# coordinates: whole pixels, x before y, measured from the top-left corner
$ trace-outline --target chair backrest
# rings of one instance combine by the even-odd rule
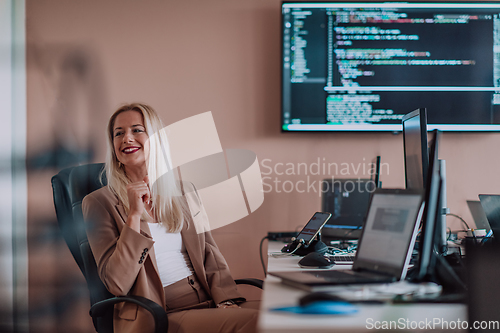
[[[91,306],[97,302],[114,296],[108,291],[98,276],[97,267],[90,247],[87,238],[82,211],[82,200],[88,194],[100,188],[106,184],[106,179],[101,180],[101,175],[104,163],[97,163],[68,168],[64,169],[52,178],[53,195],[55,208],[59,226],[63,236],[70,250],[86,280],[90,295],[90,300]],[[94,319],[94,326],[98,332],[105,331],[112,332],[112,311],[106,316]]]
[[[51,181],[53,190],[53,198],[58,224],[64,238],[71,252],[83,275],[85,276],[83,261],[80,251],[78,240],[77,232],[74,228],[74,223],[72,207],[69,188],[69,180],[70,174],[74,167],[72,167],[61,170],[57,175],[53,176]]]

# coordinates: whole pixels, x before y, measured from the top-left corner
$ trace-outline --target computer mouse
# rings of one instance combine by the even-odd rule
[[[317,252],[311,252],[302,258],[298,263],[300,267],[305,268],[324,268],[322,269],[331,268],[334,264],[335,266],[335,262],[329,258]]]
[[[299,299],[299,305],[302,306],[306,306],[306,305],[320,301],[332,301],[343,302],[347,301],[343,298],[339,296],[323,292],[314,292],[307,294]]]

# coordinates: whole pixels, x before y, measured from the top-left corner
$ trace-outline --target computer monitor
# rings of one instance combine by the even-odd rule
[[[439,169],[438,152],[438,145],[440,133],[437,130],[433,132],[434,136],[430,147],[429,170],[428,179],[424,198],[425,204],[422,226],[419,244],[419,254],[416,281],[427,281],[431,280],[434,273],[435,261],[436,235],[440,220],[438,217],[440,216],[440,196],[442,183],[441,174]]]
[[[375,171],[372,177],[373,180],[377,188],[381,188],[382,187],[382,183],[380,178],[381,174],[380,164],[381,160],[381,156],[377,156],[375,159],[374,163],[376,167],[375,166]]]
[[[324,179],[322,185],[322,205],[321,210],[324,212],[330,212],[332,216],[328,223],[322,228],[322,234],[324,241],[339,240],[352,240],[360,237],[362,227],[364,223],[367,212],[370,199],[372,194],[376,188],[381,187],[381,182],[380,178],[381,172],[381,157],[377,156],[372,162],[370,172],[371,178],[363,179],[359,178],[349,179]]]
[[[406,189],[424,189],[427,179],[427,172],[429,165],[427,134],[427,113],[425,108],[420,108],[403,116],[402,122],[403,130],[404,154]]]
[[[424,200],[425,204],[423,215],[423,219],[419,244],[419,256],[414,272],[411,273],[411,280],[415,282],[435,282],[442,285],[445,293],[455,293],[462,294],[466,289],[465,284],[453,269],[445,258],[446,254],[442,250],[442,210],[444,198],[442,188],[445,182],[445,174],[442,170],[442,166],[438,157],[438,147],[440,135],[440,131],[434,130],[430,146],[428,179],[427,181]]]
[[[411,189],[425,189],[428,183],[428,173],[430,173],[428,141],[427,134],[427,112],[425,108],[421,108],[404,115],[402,121],[404,148],[405,178],[406,188]],[[447,230],[446,215],[448,211],[447,204],[446,181],[446,164],[444,160],[436,160],[436,168],[440,171],[442,184],[440,185],[439,206],[437,212],[439,219],[436,223],[437,232],[436,237],[436,241],[438,253],[443,254],[447,252]]]

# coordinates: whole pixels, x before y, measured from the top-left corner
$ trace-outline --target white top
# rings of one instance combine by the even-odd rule
[[[182,279],[194,274],[191,262],[189,258],[182,240],[180,233],[168,233],[164,227],[157,223],[148,223],[153,239],[155,242],[154,246],[156,259],[158,267],[160,278],[164,287],[172,284]]]

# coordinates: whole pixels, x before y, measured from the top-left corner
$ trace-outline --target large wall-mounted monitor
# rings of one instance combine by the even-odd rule
[[[500,2],[454,2],[438,3],[396,2],[333,2],[329,3],[299,2],[282,2],[282,131],[402,131],[401,120],[406,111],[426,106],[428,114],[428,130],[439,129],[445,131],[500,131]]]

